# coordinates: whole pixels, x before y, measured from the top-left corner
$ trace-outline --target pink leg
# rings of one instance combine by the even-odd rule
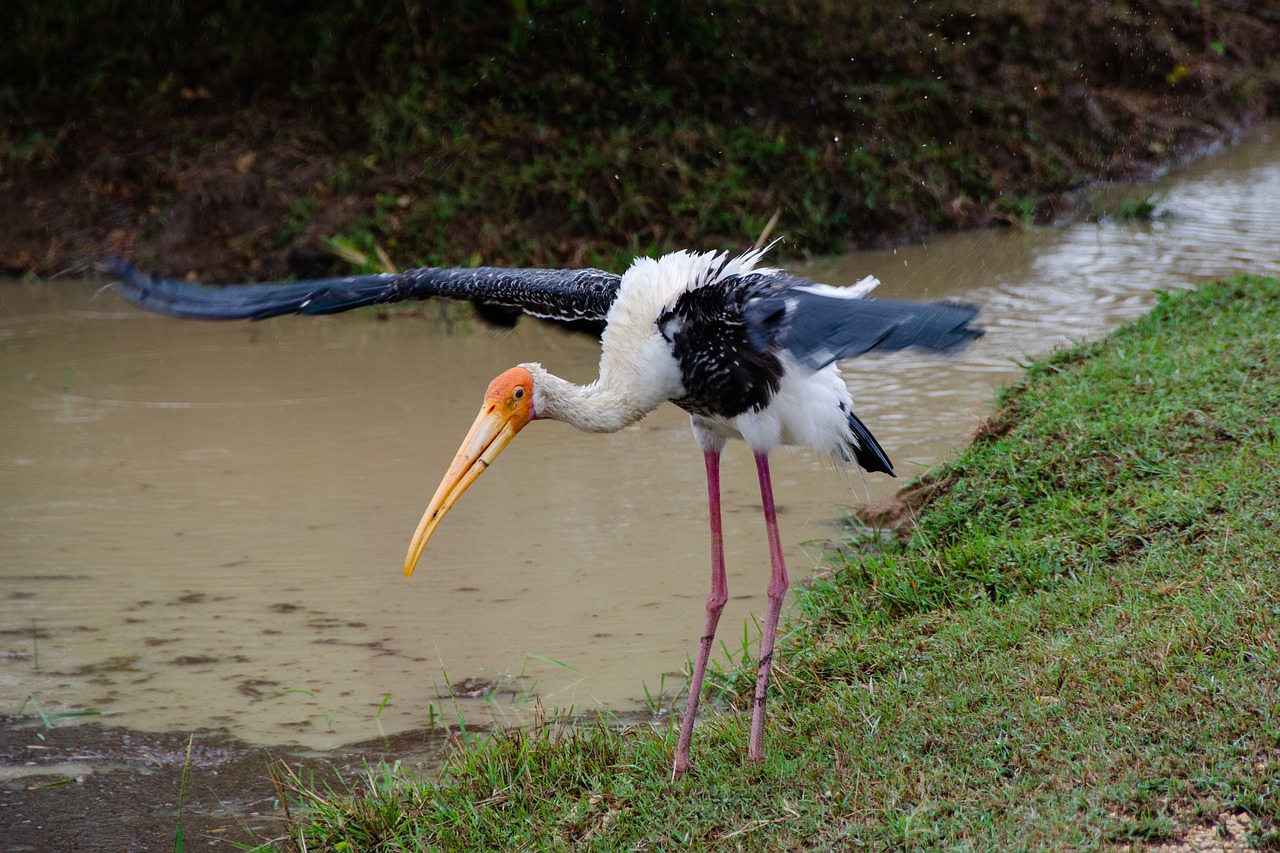
[[[782,551],[767,455],[757,453],[756,460],[771,559],[771,575],[767,590],[768,594],[768,607],[765,627],[761,642],[761,649],[748,753],[748,759],[752,761],[764,761],[763,739],[766,701],[777,628],[782,604],[789,585],[789,580]]]
[[[673,771],[673,779],[682,776],[691,766],[689,751],[701,690],[719,619],[728,597],[724,558],[721,513],[719,465],[720,451],[706,451],[704,455],[707,476],[712,560],[711,589],[706,602],[707,613],[698,654],[690,684],[686,710],[682,722]]]

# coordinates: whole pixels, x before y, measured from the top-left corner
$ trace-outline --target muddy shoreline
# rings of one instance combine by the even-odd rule
[[[0,849],[8,853],[103,850],[172,851],[185,767],[188,774],[180,822],[188,849],[259,844],[284,837],[286,823],[276,782],[284,765],[306,778],[341,792],[379,762],[398,763],[412,772],[430,772],[452,741],[444,730],[409,732],[349,745],[321,754],[299,748],[253,746],[221,732],[145,732],[89,722],[46,727],[39,718],[0,716]]]

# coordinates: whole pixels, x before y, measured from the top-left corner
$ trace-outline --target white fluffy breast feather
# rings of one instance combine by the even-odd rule
[[[713,448],[732,438],[740,438],[756,453],[767,453],[779,446],[795,447],[808,446],[834,459],[847,458],[847,448],[855,442],[847,420],[852,401],[842,376],[834,365],[813,373],[801,367],[784,354],[782,358],[786,369],[778,389],[768,406],[758,411],[749,411],[731,418],[693,417],[695,432],[703,449]]]

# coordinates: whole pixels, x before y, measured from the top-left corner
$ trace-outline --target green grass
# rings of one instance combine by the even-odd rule
[[[1127,196],[1107,205],[1095,204],[1093,219],[1117,222],[1151,222],[1169,216],[1169,212],[1163,208],[1163,193],[1152,193],[1140,196]]]
[[[308,689],[300,688],[294,689],[284,689],[282,694],[299,694],[310,698],[315,704],[318,710],[325,722],[326,730],[331,733],[334,732],[334,721],[320,700],[316,693]]]
[[[777,657],[765,764],[745,764],[747,712],[715,711],[698,728],[690,777],[672,783],[669,767],[676,734],[668,723],[620,729],[551,720],[530,730],[497,732],[454,754],[436,779],[419,779],[397,767],[374,770],[350,791],[318,791],[295,777],[293,838],[307,850],[496,849],[723,849],[1086,850],[1175,838],[1224,811],[1249,813],[1252,844],[1280,848],[1280,281],[1248,277],[1162,296],[1154,311],[1099,341],[1082,344],[1030,365],[1023,382],[1000,393],[997,414],[972,445],[926,477],[934,487],[906,541],[851,538],[828,552],[829,570],[802,590]],[[748,708],[753,666],[722,675],[721,686]]]
[[[178,796],[177,815],[173,847],[174,853],[185,853],[185,837],[182,824],[182,817],[188,783],[188,776],[191,764],[191,757],[194,741],[194,734],[189,737],[186,754],[183,765]]]
[[[55,712],[45,712],[33,694],[28,694],[16,711],[12,712],[14,717],[21,718],[28,705],[32,707],[46,730],[52,730],[56,720],[89,716],[99,716],[102,712],[94,710],[82,710]]]

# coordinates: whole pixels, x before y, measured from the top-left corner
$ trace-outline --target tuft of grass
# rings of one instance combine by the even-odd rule
[[[33,708],[41,721],[46,731],[54,729],[54,722],[59,719],[89,716],[99,716],[102,712],[94,710],[84,710],[53,712],[45,712],[33,694],[28,694],[22,703],[14,713],[14,717],[21,717],[28,704]]]
[[[1106,207],[1095,208],[1094,219],[1118,222],[1151,222],[1168,216],[1168,212],[1162,208],[1163,194],[1155,193],[1138,197],[1131,196],[1122,198]]]
[[[194,734],[190,735],[182,772],[179,791],[177,809],[177,820],[173,848],[174,853],[185,853],[185,840],[182,823],[182,818],[188,781],[188,776],[191,764],[191,758],[194,740]]]
[[[826,554],[826,570],[802,590],[775,660],[765,763],[745,763],[748,713],[712,711],[698,726],[692,774],[674,782],[669,771],[675,736],[671,723],[623,728],[574,724],[564,717],[526,729],[473,736],[433,779],[415,778],[397,767],[373,774],[342,793],[294,786],[293,842],[307,850],[745,847],[751,849],[1105,849],[1179,839],[1194,825],[1226,811],[1251,817],[1249,842],[1266,846],[1280,836],[1280,326],[1280,280],[1245,277],[1161,296],[1154,311],[1098,341],[1083,343],[1028,365],[1024,380],[1000,392],[995,415],[971,445],[927,476],[931,493],[900,540],[846,541]],[[747,710],[755,661],[749,660],[724,682]]]
[[[334,731],[333,719],[318,697],[316,693],[308,689],[286,689],[282,691],[285,694],[298,694],[306,696],[312,699],[324,720],[327,731],[332,732]]]

